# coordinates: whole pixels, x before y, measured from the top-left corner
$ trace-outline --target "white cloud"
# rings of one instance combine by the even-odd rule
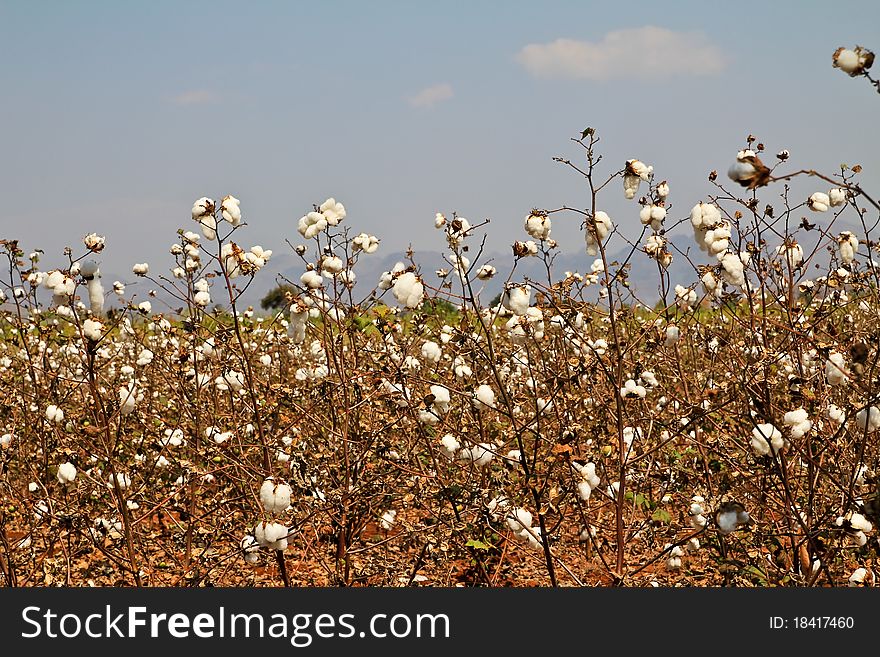
[[[172,98],[172,102],[178,105],[186,106],[210,103],[215,100],[215,96],[213,92],[202,89],[200,90],[192,90],[184,92]]]
[[[708,75],[720,72],[725,66],[725,55],[701,32],[679,32],[655,26],[610,31],[598,43],[561,38],[549,43],[527,45],[517,55],[517,60],[533,76],[547,78],[605,80],[614,79],[661,79],[676,75]]]
[[[413,107],[420,108],[430,108],[439,103],[451,99],[454,95],[451,85],[444,83],[430,86],[407,98],[408,103]]]

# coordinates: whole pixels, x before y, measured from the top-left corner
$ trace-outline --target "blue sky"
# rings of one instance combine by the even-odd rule
[[[237,195],[249,226],[241,241],[283,252],[300,216],[332,194],[346,205],[349,225],[382,237],[381,255],[407,248],[442,250],[443,243],[431,224],[436,211],[457,212],[473,221],[491,217],[489,248],[500,251],[524,235],[521,221],[530,208],[587,204],[582,183],[550,158],[581,155],[567,140],[588,125],[598,128],[609,174],[633,156],[649,163],[672,187],[673,216],[680,216],[712,190],[705,177],[712,168],[724,171],[751,131],[772,151],[790,148],[794,166],[834,171],[840,162],[863,164],[866,188],[880,184],[877,127],[878,97],[868,84],[831,69],[831,53],[840,45],[880,48],[880,5],[874,2],[604,3],[570,2],[302,2],[0,2],[0,122],[1,238],[20,238],[24,249],[45,248],[45,265],[61,264],[60,250],[93,230],[108,236],[102,268],[124,273],[134,261],[170,265],[167,249],[178,227],[194,228],[189,212],[196,197]],[[619,225],[638,227],[638,208],[614,188],[605,206]],[[664,30],[663,75],[641,51],[649,25]],[[575,219],[554,221],[553,233],[570,252],[583,248]],[[559,38],[579,42],[573,49],[551,47]]]

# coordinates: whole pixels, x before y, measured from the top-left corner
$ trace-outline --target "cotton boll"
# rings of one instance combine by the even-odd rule
[[[815,212],[824,212],[828,210],[831,204],[829,195],[822,192],[814,192],[808,199],[807,204],[810,209]]]
[[[478,386],[473,395],[473,402],[475,407],[481,410],[495,408],[495,394],[491,387],[483,383],[482,385]]]
[[[461,446],[458,440],[451,434],[446,434],[440,439],[441,451],[446,458],[453,459]]]
[[[874,576],[872,572],[863,567],[859,567],[852,573],[848,579],[848,584],[850,587],[873,586],[874,580]]]
[[[64,420],[64,411],[55,405],[50,405],[46,407],[45,415],[46,419],[50,422],[56,424],[62,424]]]
[[[531,287],[527,285],[514,285],[506,288],[502,296],[502,305],[517,316],[524,316],[529,308],[531,293]]]
[[[442,351],[440,347],[436,342],[430,341],[426,341],[421,348],[421,354],[424,359],[432,363],[439,363],[442,356]]]
[[[590,485],[587,481],[583,480],[577,483],[577,490],[578,496],[581,501],[588,501],[591,495],[592,489]]]
[[[84,246],[93,253],[99,253],[104,249],[106,241],[104,236],[100,236],[93,232],[86,235],[83,239]]]
[[[829,419],[839,425],[841,425],[845,422],[846,416],[845,411],[833,404],[830,404],[828,410],[828,415]]]
[[[76,477],[77,471],[75,466],[71,462],[66,462],[59,465],[57,472],[57,478],[60,484],[67,486],[72,484]]]
[[[841,262],[848,265],[854,261],[856,253],[858,252],[859,244],[858,238],[851,232],[845,231],[840,234],[837,238],[837,240]]]
[[[813,423],[809,420],[807,411],[803,408],[798,409],[785,413],[783,421],[784,425],[790,428],[792,437],[796,439],[802,437],[810,431]]]
[[[87,280],[86,284],[88,295],[91,313],[99,317],[103,313],[104,303],[104,290],[99,278],[95,277]]]
[[[118,485],[120,490],[124,491],[128,489],[131,485],[131,480],[128,474],[124,473],[116,473],[115,478],[111,475],[108,481],[108,488],[112,490],[115,488],[114,484],[114,480]]]
[[[281,482],[277,482],[271,477],[265,480],[261,486],[260,491],[260,501],[267,513],[274,514],[283,514],[290,505],[292,489],[288,484]]]
[[[880,430],[880,409],[874,406],[861,409],[857,412],[855,418],[857,427],[864,432],[872,433]]]
[[[490,265],[482,265],[477,272],[477,278],[484,281],[493,278],[497,272],[495,267]]]
[[[681,569],[682,565],[682,558],[684,553],[680,546],[671,547],[671,544],[665,544],[664,550],[672,548],[668,553],[666,564],[667,569],[673,571]]]
[[[803,262],[804,256],[802,246],[793,240],[791,240],[784,244],[779,246],[776,250],[777,255],[786,263],[790,264],[793,269],[799,268]]]
[[[101,340],[104,327],[100,322],[90,319],[86,319],[83,323],[82,327],[84,336],[89,340],[93,342],[97,342]]]
[[[666,210],[664,207],[651,204],[644,205],[640,211],[640,220],[643,225],[649,226],[655,231],[661,230],[662,223],[666,216]]]
[[[300,218],[298,225],[298,232],[306,239],[311,239],[315,237],[321,232],[327,228],[328,224],[327,220],[322,213],[313,211]]]
[[[386,511],[380,516],[379,523],[379,527],[385,531],[390,531],[394,526],[396,521],[397,511],[392,509]]]
[[[537,240],[548,240],[551,232],[551,221],[548,215],[534,211],[525,218],[524,227],[529,236]]]
[[[213,215],[205,215],[198,219],[203,235],[207,241],[212,241],[216,240],[217,236],[216,230],[217,226],[216,220]]]
[[[132,272],[136,275],[140,276],[144,276],[148,274],[149,270],[149,263],[136,263],[132,268]]]
[[[847,382],[849,378],[849,372],[846,365],[846,360],[844,355],[836,351],[832,351],[825,363],[824,369],[827,382],[831,385],[841,385]]]
[[[320,212],[325,218],[328,225],[335,226],[339,224],[346,216],[346,211],[342,203],[338,202],[332,197],[324,201],[319,208]]]
[[[413,272],[405,272],[396,278],[392,290],[396,300],[407,308],[416,308],[422,305],[424,298],[424,286],[418,278]]]
[[[244,559],[247,563],[252,565],[258,562],[259,558],[259,544],[253,535],[247,535],[240,541],[240,548]]]
[[[493,459],[494,455],[489,444],[485,443],[481,443],[469,448],[462,448],[457,455],[460,460],[464,460],[471,461],[477,467],[484,467],[490,463]]]
[[[736,160],[731,166],[728,171],[728,177],[742,186],[752,190],[765,185],[769,182],[770,176],[770,169],[766,167],[757,155],[752,150],[743,150],[738,152]]]
[[[240,225],[242,217],[240,207],[240,200],[228,194],[221,201],[221,212],[223,219],[229,223],[234,227]]]
[[[628,379],[620,390],[620,394],[622,398],[644,399],[647,393],[646,387],[637,384],[633,379]]]
[[[762,456],[770,454],[771,450],[775,454],[779,452],[784,446],[784,440],[782,434],[776,427],[769,423],[763,423],[757,425],[752,431],[751,446],[758,455]]]
[[[200,291],[195,293],[193,300],[196,305],[203,308],[208,306],[211,302],[211,298],[209,292],[205,291]]]
[[[680,337],[680,329],[675,325],[671,325],[666,328],[664,336],[664,345],[668,347],[673,345],[679,341]]]
[[[353,252],[363,251],[366,254],[371,254],[377,251],[379,246],[380,240],[376,237],[365,233],[361,233],[352,240],[352,248]]]
[[[587,254],[595,256],[599,253],[599,246],[613,229],[613,224],[608,214],[603,211],[597,211],[592,221],[588,220],[588,224],[586,232],[586,246]],[[592,230],[595,229],[595,234]]]
[[[9,433],[5,433],[0,436],[0,448],[8,448],[12,442],[14,436],[11,432]]]
[[[852,77],[860,75],[866,72],[872,66],[874,59],[874,53],[864,48],[858,46],[854,49],[849,49],[841,47],[834,52],[832,62],[833,66],[840,69]]]

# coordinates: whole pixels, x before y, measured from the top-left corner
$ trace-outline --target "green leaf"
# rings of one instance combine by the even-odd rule
[[[667,510],[661,508],[657,508],[651,516],[651,520],[662,523],[667,524],[671,522],[671,516]]]
[[[471,539],[466,542],[466,547],[469,547],[481,550],[489,550],[491,546],[484,542],[477,539]]]

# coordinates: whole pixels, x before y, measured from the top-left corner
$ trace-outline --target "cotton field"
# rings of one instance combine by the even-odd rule
[[[880,206],[868,188],[877,175],[846,164],[825,173],[782,148],[775,154],[751,135],[718,157],[707,199],[676,198],[675,175],[599,142],[597,131],[588,127],[559,161],[562,175],[578,176],[585,192],[580,206],[524,209],[509,262],[486,261],[482,239],[493,225],[445,211],[420,219],[433,226],[449,267],[425,272],[414,258],[400,262],[363,291],[359,265],[382,249],[382,236],[362,233],[347,215],[343,191],[288,219],[289,231],[272,244],[253,244],[247,202],[231,195],[197,198],[161,261],[132,263],[123,281],[102,278],[101,258],[114,244],[86,226],[64,253],[25,252],[11,234],[1,242],[0,311],[0,569],[7,585],[346,586],[869,586],[875,581],[880,519]],[[299,256],[302,274],[290,281],[279,313],[243,307],[240,298],[271,260],[283,248]],[[555,271],[553,222],[581,221],[583,266],[580,271]],[[853,76],[866,75],[874,55],[859,47],[834,53],[834,66]],[[655,290],[632,290],[627,273],[637,259],[656,269]],[[608,253],[623,224],[642,230],[623,260]],[[542,261],[545,278],[523,277],[518,266],[527,258]],[[496,300],[479,292],[490,278],[504,281]],[[627,203],[625,217],[606,209],[612,194]],[[687,263],[689,276],[671,275],[672,262]]]

